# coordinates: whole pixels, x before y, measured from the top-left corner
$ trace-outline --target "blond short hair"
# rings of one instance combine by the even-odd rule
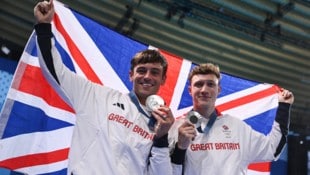
[[[192,77],[195,75],[202,74],[214,74],[220,81],[221,77],[220,70],[219,66],[211,63],[203,63],[205,64],[200,64],[192,69],[190,73],[189,74],[188,79],[191,84]]]

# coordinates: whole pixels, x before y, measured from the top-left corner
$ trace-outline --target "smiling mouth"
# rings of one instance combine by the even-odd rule
[[[207,100],[212,98],[208,96],[207,96],[199,96],[199,99],[206,99]]]
[[[150,83],[140,83],[140,85],[142,85],[144,87],[150,87],[154,85]]]

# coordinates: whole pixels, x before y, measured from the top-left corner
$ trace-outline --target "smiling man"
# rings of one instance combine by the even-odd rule
[[[161,85],[165,84],[167,68],[167,60],[156,50],[145,50],[138,53],[133,57],[129,74],[130,79],[133,84],[133,90],[128,94],[124,94],[111,88],[94,83],[71,72],[62,62],[60,55],[55,47],[53,35],[51,31],[51,24],[54,14],[54,8],[53,1],[44,1],[38,3],[34,9],[34,15],[37,21],[35,29],[40,50],[39,51],[40,64],[48,79],[54,79],[64,92],[72,105],[76,113],[76,124],[74,130],[69,156],[69,163],[68,174],[74,174],[83,175],[87,174],[98,175],[106,174],[117,175],[125,175],[129,174],[140,175],[153,175],[172,174],[172,170],[170,161],[168,143],[168,131],[173,123],[174,119],[170,107],[163,105],[152,111],[147,111],[145,104],[147,97],[156,94]],[[155,128],[150,127],[150,122],[153,116],[157,121]]]
[[[188,89],[189,93],[192,97],[193,107],[192,111],[178,119],[173,126],[169,134],[172,153],[172,159],[175,175],[202,175],[206,174],[219,175],[247,175],[247,167],[250,163],[271,161],[277,159],[286,143],[286,139],[288,132],[290,109],[291,104],[293,104],[294,98],[293,94],[289,91],[284,89],[279,89],[278,94],[278,98],[279,104],[271,132],[267,135],[258,132],[253,129],[243,121],[227,114],[221,114],[215,109],[215,104],[217,97],[221,91],[220,82],[221,77],[219,67],[210,63],[195,66],[189,75],[188,79],[190,84]],[[198,123],[194,125],[188,121],[189,114],[197,115]]]

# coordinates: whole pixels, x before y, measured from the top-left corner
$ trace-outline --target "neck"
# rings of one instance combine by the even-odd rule
[[[146,99],[145,97],[141,96],[140,96],[134,92],[134,93],[138,100],[140,104],[145,105]]]
[[[193,109],[198,112],[200,114],[205,118],[209,119],[211,115],[215,109],[214,107],[210,108],[206,107],[202,107],[200,108],[197,107]]]
[[[144,98],[139,99],[138,97],[139,101],[141,102],[139,103],[145,106],[146,99]]]

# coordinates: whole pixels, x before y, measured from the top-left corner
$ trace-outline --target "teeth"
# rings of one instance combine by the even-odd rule
[[[152,84],[146,83],[142,83],[143,86],[152,86]]]

